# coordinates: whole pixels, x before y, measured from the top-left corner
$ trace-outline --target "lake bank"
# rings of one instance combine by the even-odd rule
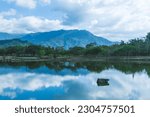
[[[62,57],[57,57],[55,58],[46,56],[40,57],[35,56],[29,57],[25,57],[9,56],[0,56],[0,62],[40,62],[44,61],[42,62],[47,61],[117,61],[115,62],[119,61],[123,61],[138,62],[150,62],[150,56],[129,56],[131,57],[125,56],[117,56],[107,57],[91,56],[78,56]]]

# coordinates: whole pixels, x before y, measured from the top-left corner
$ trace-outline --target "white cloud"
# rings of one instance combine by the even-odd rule
[[[54,0],[10,0],[8,1],[14,2],[18,5],[24,7],[26,7],[32,9],[36,7],[37,13],[39,10],[37,9],[42,7],[38,7],[38,5],[43,7],[42,8],[46,7],[48,13],[47,16],[52,18],[51,19],[54,21],[60,21],[62,27],[76,27],[80,29],[84,29],[88,30],[97,35],[106,37],[110,39],[111,40],[126,40],[137,37],[141,37],[146,35],[146,33],[150,31],[150,10],[149,3],[150,5],[150,0],[87,0]],[[47,22],[50,20],[46,18],[39,18],[38,23],[39,24],[41,24],[39,20],[42,20],[42,22]],[[21,30],[25,30],[23,26]],[[44,29],[38,29],[38,31],[42,30]],[[36,17],[34,14],[31,16]],[[47,4],[44,7],[43,4]],[[33,33],[35,30],[34,29],[33,27]],[[44,12],[44,17],[46,12]],[[42,13],[41,12],[41,17],[42,17]],[[53,16],[55,16],[54,20]],[[57,27],[54,29],[57,29],[58,25]],[[13,20],[16,18],[12,19]],[[41,27],[40,25],[39,28]]]
[[[7,0],[10,2],[15,2],[16,4],[16,5],[27,8],[32,9],[34,9],[36,6],[36,0]]]
[[[51,0],[51,7],[56,11],[61,11],[66,16],[63,18],[65,26],[66,25],[76,25],[80,28],[89,30],[95,34],[102,36],[107,37],[113,40],[119,40],[124,39],[128,40],[128,39],[136,37],[145,36],[148,31],[149,33],[150,29],[150,10],[149,3],[150,5],[150,0],[99,0],[88,0],[90,1],[84,0],[62,0],[61,2],[58,0]]]
[[[10,9],[10,10],[2,12],[0,12],[0,17],[12,16],[16,15],[16,10],[14,9]]]
[[[61,23],[61,21],[57,20],[52,20],[40,18],[33,16],[28,16],[26,17],[22,17],[18,19],[20,20],[17,20],[18,22],[16,26],[17,26],[16,28],[20,30],[20,29],[24,29],[24,32],[42,32],[40,31],[44,32],[42,31],[54,30],[62,28]],[[12,29],[13,31],[13,26]],[[25,28],[22,28],[23,27]]]
[[[18,6],[26,8],[33,9],[37,7],[38,3],[41,5],[44,4],[50,4],[51,2],[51,0],[7,0],[8,3],[14,3]]]
[[[23,17],[23,16],[16,18],[7,18],[5,17],[6,13],[0,13],[4,15],[0,15],[0,23],[1,27],[0,28],[0,32],[17,33],[24,33],[41,32],[53,30],[62,29],[68,29],[72,27],[67,26],[63,26],[60,20],[51,20],[44,18],[32,16],[27,16]]]
[[[48,4],[52,3],[51,2],[51,0],[41,0],[41,2]]]

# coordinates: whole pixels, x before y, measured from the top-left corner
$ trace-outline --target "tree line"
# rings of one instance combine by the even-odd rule
[[[62,47],[55,47],[57,48],[51,47],[46,47],[37,45],[19,46],[15,46],[4,48],[0,48],[0,56],[9,56],[7,55],[14,56],[41,56],[58,57],[77,56],[150,56],[150,33],[149,33],[143,38],[139,38],[133,39],[129,41],[126,43],[123,41],[121,41],[121,43],[110,46],[99,46],[94,43],[92,43],[85,46],[87,47],[73,47],[67,50],[66,50]]]

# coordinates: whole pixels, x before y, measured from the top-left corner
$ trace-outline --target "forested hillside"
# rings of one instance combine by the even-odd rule
[[[87,47],[76,47],[78,46],[66,50],[62,47],[56,47],[58,48],[51,47],[47,47],[35,45],[31,45],[21,46],[22,45],[16,46],[16,45],[14,46],[3,48],[0,49],[0,54],[1,56],[6,55],[25,56],[53,56],[55,57],[60,56],[64,57],[69,56],[150,56],[150,33],[148,33],[145,38],[140,39],[140,38],[130,40],[130,41],[126,43],[122,41],[120,44],[116,44],[111,46],[99,46],[94,43],[92,43],[85,46]]]

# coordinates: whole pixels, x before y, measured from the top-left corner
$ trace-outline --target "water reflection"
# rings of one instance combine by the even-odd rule
[[[132,63],[134,64],[129,63],[93,62],[76,62],[72,63],[68,62],[58,62],[52,63],[46,62],[48,63],[6,63],[0,64],[0,99],[39,99],[37,100],[44,99],[48,100],[73,99],[131,99],[129,100],[136,99],[150,99],[149,91],[150,89],[150,78],[149,80],[150,69],[149,64]]]

